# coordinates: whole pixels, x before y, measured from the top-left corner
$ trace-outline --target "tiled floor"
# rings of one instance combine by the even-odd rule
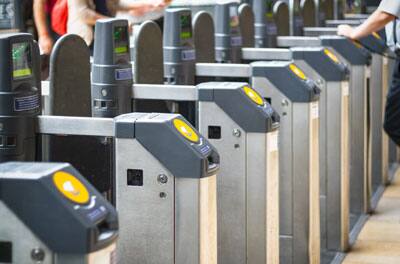
[[[357,241],[345,259],[344,264],[400,264],[400,171],[398,171],[393,184],[387,187],[379,203],[376,211],[369,219],[361,232]]]

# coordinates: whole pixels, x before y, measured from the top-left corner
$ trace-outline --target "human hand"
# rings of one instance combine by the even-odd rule
[[[142,16],[149,12],[150,12],[154,11],[156,7],[152,2],[154,1],[149,1],[148,3],[147,1],[141,3],[130,10],[129,13],[134,16]]]
[[[355,39],[354,36],[354,28],[348,25],[339,25],[337,29],[337,34],[351,39]]]
[[[155,11],[159,11],[164,9],[173,1],[171,0],[154,0],[152,1]]]
[[[42,54],[45,54],[50,55],[51,52],[53,47],[53,42],[52,38],[48,35],[39,36],[39,37],[38,41],[40,49]]]

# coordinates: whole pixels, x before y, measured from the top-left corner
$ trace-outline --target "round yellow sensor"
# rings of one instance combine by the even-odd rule
[[[71,174],[63,171],[59,171],[53,174],[53,181],[55,185],[59,192],[65,196],[66,198],[75,203],[82,204],[86,204],[89,200],[89,193],[87,189],[83,183]]]
[[[198,143],[199,141],[199,136],[196,131],[195,132],[193,128],[184,121],[181,119],[178,118],[173,120],[173,123],[178,132],[185,138],[190,141],[194,143]]]
[[[243,89],[245,93],[254,103],[258,105],[263,106],[265,103],[262,97],[253,89],[248,86],[244,86]]]
[[[293,73],[301,79],[304,80],[308,79],[307,78],[304,72],[298,67],[293,63],[289,65],[289,67]]]
[[[374,32],[371,34],[377,39],[381,40],[381,37],[378,33]]]
[[[360,42],[356,41],[357,40],[352,40],[353,44],[358,48],[361,49],[363,47]]]
[[[339,62],[340,64],[340,61],[337,56],[330,51],[331,50],[325,49],[324,48],[324,53],[334,62],[338,64]]]

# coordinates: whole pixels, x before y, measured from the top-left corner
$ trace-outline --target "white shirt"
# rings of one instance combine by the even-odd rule
[[[387,44],[393,52],[394,51],[400,49],[399,42],[400,44],[400,20],[398,19],[400,16],[400,0],[382,0],[378,8],[379,10],[393,15],[397,17],[396,22],[396,28],[394,28],[394,22],[392,22],[386,25],[385,30],[386,32]],[[394,38],[395,34],[397,39],[396,44]]]

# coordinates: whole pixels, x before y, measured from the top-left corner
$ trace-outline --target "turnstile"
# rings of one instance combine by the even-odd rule
[[[322,181],[321,186],[322,190],[321,197],[323,212],[322,212],[324,227],[322,231],[324,241],[329,249],[336,251],[345,251],[348,245],[349,207],[349,160],[349,104],[348,100],[349,90],[348,74],[347,69],[330,50],[322,48],[297,48],[289,50],[279,49],[270,49],[242,48],[242,58],[247,61],[264,60],[284,60],[288,61],[293,60],[305,70],[310,78],[319,81],[319,84],[322,89],[321,108],[321,120],[320,133],[321,137],[320,152],[320,172]],[[256,84],[253,79],[253,87],[263,87]],[[209,39],[203,36],[202,40]],[[334,101],[335,107],[331,106]]]
[[[274,20],[274,11],[275,1],[253,0],[251,4],[254,15],[254,31],[255,47],[272,47],[276,45],[276,37],[278,34],[278,29],[277,25]]]
[[[367,86],[370,76],[370,66],[371,54],[364,48],[358,44],[343,37],[335,36],[323,36],[319,37],[280,37],[278,40],[278,45],[284,47],[324,46],[331,48],[335,55],[345,62],[349,69],[350,77],[350,84],[349,88],[350,96],[350,140],[351,144],[350,151],[350,228],[350,244],[354,242],[366,219],[366,214],[369,210],[370,206],[370,199],[367,195],[368,185],[367,168],[368,160],[367,155],[368,151],[367,128]]]
[[[171,101],[175,104],[183,102],[193,102],[190,111],[196,116],[194,121],[199,129],[219,150],[221,157],[221,168],[217,182],[218,194],[218,262],[223,263],[274,263],[279,261],[279,243],[278,170],[278,136],[279,118],[269,104],[248,85],[244,83],[217,82],[200,84],[196,86],[186,85],[194,82],[194,57],[186,54],[193,54],[192,34],[190,14],[187,9],[169,9],[165,15],[165,29],[173,28],[172,33],[164,37],[165,79],[173,84],[153,86],[143,84],[134,86],[134,95],[136,102],[155,100]],[[145,32],[154,32],[155,23],[150,22],[144,24],[138,29],[136,43],[145,43],[150,40],[161,43],[161,33],[158,38]],[[138,44],[135,48],[136,60],[151,51],[147,46]],[[135,61],[135,70],[139,71],[144,79],[152,73]],[[152,68],[164,66],[151,63]],[[150,60],[159,61],[155,56]]]
[[[23,9],[22,11],[24,1],[8,0],[4,0],[0,2],[0,34],[7,33],[22,31],[24,29],[23,14]]]
[[[92,68],[91,97],[92,95],[92,115],[95,117],[114,117],[120,114],[127,113],[132,111],[131,88],[133,83],[132,66],[130,62],[130,52],[128,26],[128,20],[106,19],[101,19],[96,22],[96,40],[94,46],[94,58]],[[104,38],[104,32],[109,32],[114,34],[109,34],[110,37]]]
[[[39,68],[39,51],[37,45],[34,45],[32,36],[29,34],[22,33],[17,35],[0,35],[0,51],[3,55],[0,61],[1,104],[1,113],[0,122],[1,126],[0,135],[0,149],[1,153],[0,162],[11,161],[35,161],[35,152],[30,150],[34,150],[37,143],[34,130],[35,124],[35,119],[40,113],[41,107],[41,97],[40,80],[34,78]]]
[[[387,183],[389,163],[388,159],[389,151],[389,141],[387,136],[383,130],[383,116],[388,84],[388,72],[389,59],[387,53],[387,48],[385,44],[378,34],[374,34],[362,39],[358,42],[369,50],[372,56],[371,65],[371,74],[368,91],[368,107],[369,111],[368,116],[369,121],[368,126],[369,131],[368,136],[368,144],[369,148],[368,153],[368,179],[370,180],[368,192],[368,196],[372,198],[371,205],[371,209],[374,209],[383,191],[383,186]],[[305,35],[310,36],[329,35],[336,34],[336,28],[305,28]]]
[[[120,218],[120,236],[118,252],[119,260],[123,263],[210,263],[217,263],[217,177],[219,158],[214,148],[192,127],[183,119],[177,115],[157,114],[137,114],[137,116],[129,115],[116,118],[115,132],[118,137],[115,142],[116,156],[116,203]]]
[[[303,34],[302,28],[304,27],[304,20],[302,14],[301,0],[283,0],[288,4],[289,8],[289,15],[290,35],[293,36],[298,36]]]
[[[307,264],[310,259],[317,264],[319,259],[319,172],[318,164],[319,148],[318,126],[316,132],[310,128],[314,122],[318,124],[319,116],[315,112],[318,108],[319,90],[315,83],[309,79],[305,80],[296,75],[300,70],[290,62],[255,62],[250,64],[196,63],[196,77],[239,78],[249,79],[255,89],[267,100],[271,100],[273,107],[277,109],[281,117],[281,121],[285,118],[286,129],[281,126],[280,137],[280,190],[280,201],[282,210],[280,216],[280,229],[285,230],[281,237],[281,253],[290,258],[290,261],[302,261]],[[208,41],[209,45],[201,45],[205,50],[197,49],[197,42],[195,46],[197,55],[210,54],[213,49],[214,37],[210,31],[201,30],[203,23],[209,25],[210,15],[206,13],[198,13],[194,19],[194,40]],[[272,93],[272,88],[284,94],[289,93],[303,93],[302,99],[290,98],[285,100],[276,93]],[[294,132],[302,130],[310,131],[300,135],[301,139],[292,139],[299,134]],[[292,106],[292,100],[297,100],[301,106]],[[308,109],[314,108],[312,118]],[[208,62],[214,61],[212,55]],[[304,155],[304,151],[309,151],[308,155]],[[313,149],[317,145],[317,150]],[[310,133],[314,136],[309,137]]]
[[[323,248],[329,248],[336,251],[345,251],[347,247],[349,218],[349,160],[350,149],[349,142],[349,86],[346,67],[338,61],[338,60],[329,50],[321,48],[293,48],[289,50],[269,50],[271,52],[254,49],[243,49],[243,54],[245,58],[252,59],[258,58],[267,59],[278,59],[282,60],[294,59],[295,63],[301,67],[311,79],[318,80],[318,85],[322,89],[320,103],[320,155],[319,159],[320,167],[321,191],[321,231]]]
[[[112,151],[113,178],[117,184],[115,195],[120,216],[122,230],[118,258],[124,263],[132,261],[131,254],[138,259],[153,259],[155,250],[164,247],[161,263],[216,263],[217,254],[216,227],[216,174],[219,168],[219,157],[215,149],[188,124],[181,115],[134,113],[120,116],[115,119],[107,118],[53,116],[37,116],[41,109],[35,101],[25,101],[29,107],[19,112],[13,107],[20,97],[18,93],[11,93],[15,87],[24,88],[29,91],[33,90],[36,97],[40,99],[40,84],[37,64],[38,48],[32,37],[26,34],[19,34],[0,37],[6,61],[12,61],[12,53],[19,63],[9,63],[15,68],[10,74],[10,66],[5,66],[0,73],[0,79],[7,81],[3,87],[6,92],[2,99],[11,109],[2,109],[6,115],[2,137],[9,135],[9,130],[17,140],[12,152],[6,146],[1,149],[2,161],[14,158],[15,149],[20,148],[19,157],[35,157],[36,149],[27,143],[31,136],[53,135],[109,138],[114,142]],[[93,142],[82,143],[79,156],[99,154],[91,151]],[[13,43],[18,50],[13,53]],[[136,217],[139,221],[132,221],[132,217]],[[135,202],[129,202],[134,195]],[[107,166],[107,164],[98,164],[98,166]],[[150,244],[154,250],[148,250]],[[31,132],[26,136],[25,131]]]
[[[118,219],[116,210],[69,164],[61,163],[32,163],[11,162],[0,164],[0,216],[3,223],[0,227],[0,263],[83,264],[111,264],[116,262],[116,242],[118,235]]]

